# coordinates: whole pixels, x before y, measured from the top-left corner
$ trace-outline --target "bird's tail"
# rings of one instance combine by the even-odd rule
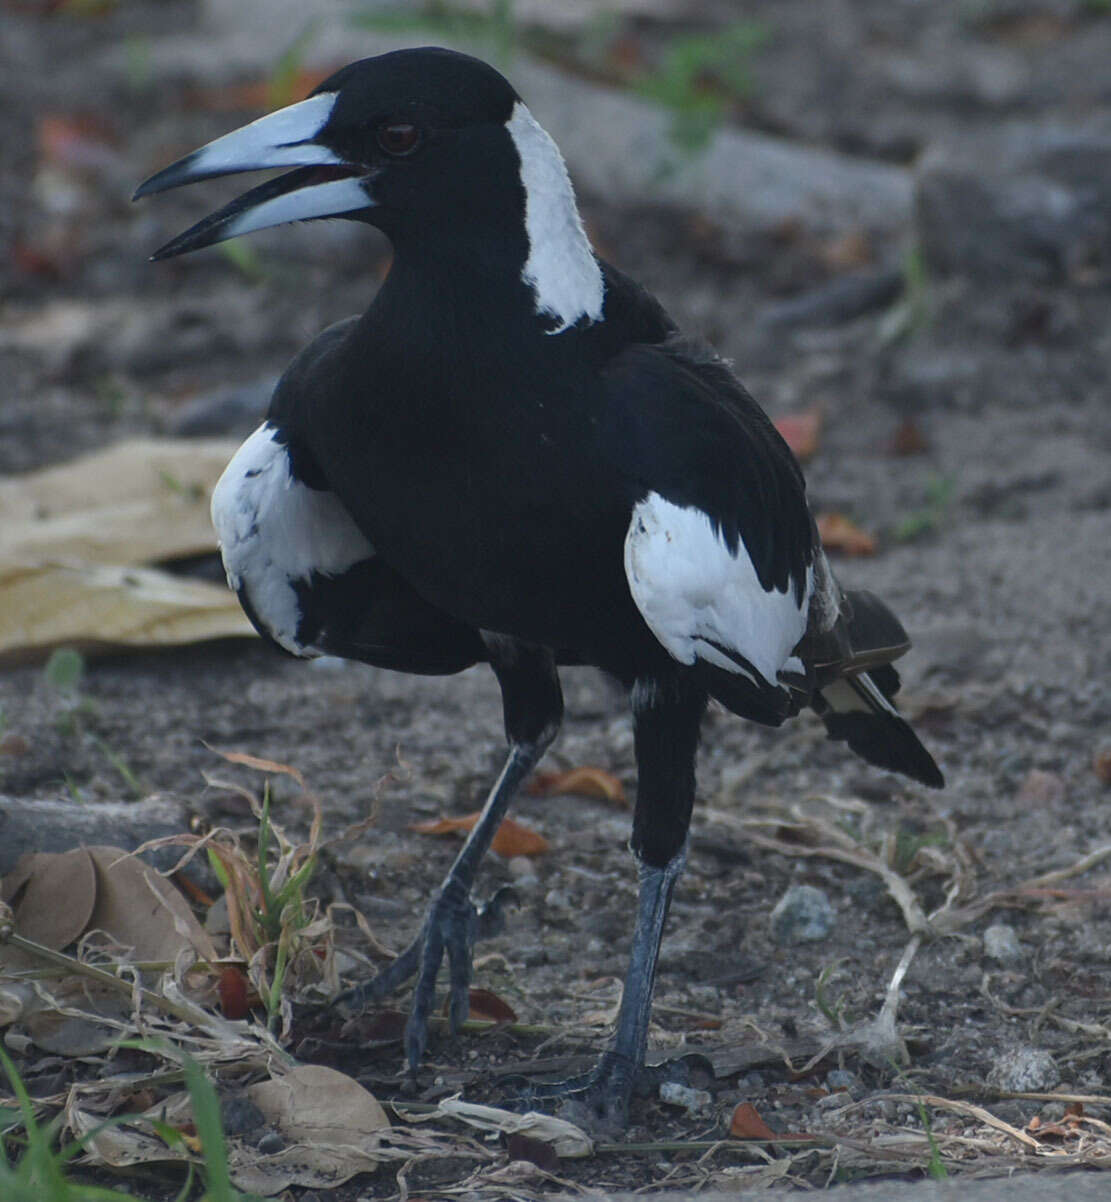
[[[839,636],[844,653],[836,663],[814,664],[816,686],[809,703],[821,717],[831,739],[846,742],[853,751],[870,764],[905,775],[929,787],[942,788],[945,780],[938,766],[905,719],[898,712],[893,702],[901,681],[891,662],[909,648],[910,642],[900,622],[882,601],[866,591],[844,594]]]

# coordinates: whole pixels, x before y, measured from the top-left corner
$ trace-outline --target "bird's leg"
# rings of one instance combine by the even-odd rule
[[[477,908],[469,896],[479,864],[488,849],[514,796],[555,737],[562,717],[562,698],[553,658],[547,651],[503,639],[486,636],[493,668],[501,685],[509,754],[478,819],[433,900],[418,937],[375,979],[342,995],[341,1002],[360,1005],[386,996],[414,974],[418,975],[404,1041],[409,1068],[415,1074],[427,1044],[427,1025],[434,1001],[437,973],[446,953],[449,968],[449,1021],[453,1034],[468,1015],[473,945],[478,938],[498,932],[502,924],[502,907],[509,891],[500,889],[485,907]]]
[[[688,686],[680,677],[638,681],[633,690],[638,789],[631,846],[638,864],[639,888],[636,918],[629,962],[613,1044],[588,1076],[552,1085],[535,1085],[527,1092],[533,1097],[568,1096],[571,1111],[605,1130],[625,1128],[628,1108],[636,1078],[643,1066],[659,949],[674,887],[685,865],[687,838],[695,789],[694,768],[700,722],[706,701],[705,694]]]

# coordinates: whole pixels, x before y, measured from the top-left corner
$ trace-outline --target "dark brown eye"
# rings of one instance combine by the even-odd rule
[[[421,130],[415,125],[403,122],[391,122],[378,127],[377,140],[381,149],[391,155],[402,156],[412,153],[421,143]]]

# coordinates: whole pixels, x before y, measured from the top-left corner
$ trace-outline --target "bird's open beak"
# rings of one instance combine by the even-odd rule
[[[316,138],[326,124],[336,100],[335,92],[322,92],[263,117],[200,148],[147,179],[134,193],[133,199],[216,176],[286,166],[296,169],[251,189],[157,250],[151,257],[154,261],[186,253],[248,232],[294,221],[348,214],[374,205],[366,186],[370,178],[365,166],[348,162]]]

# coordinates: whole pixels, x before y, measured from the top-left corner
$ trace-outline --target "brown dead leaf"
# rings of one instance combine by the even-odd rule
[[[184,898],[174,886],[141,861],[114,847],[89,847],[88,851],[98,875],[96,904],[89,920],[89,929],[104,931],[120,944],[133,949],[138,960],[173,960],[181,950],[189,946],[204,959],[216,959],[217,952],[208,935],[196,920]]]
[[[65,853],[29,853],[23,856],[3,881],[0,897],[8,904],[19,898],[14,907],[15,933],[53,950],[61,951],[87,930],[96,902],[97,885],[94,864],[86,848],[76,848]],[[5,962],[13,949],[5,949]]]
[[[797,459],[803,461],[810,459],[818,449],[823,414],[822,405],[814,405],[807,409],[795,413],[782,415],[774,420],[774,425],[786,442]]]
[[[550,848],[549,842],[540,834],[512,819],[504,819],[491,843],[492,849],[506,859],[516,856],[533,856],[546,853]],[[439,835],[470,831],[476,824],[480,815],[477,811],[460,817],[448,817],[412,824],[409,829],[417,833]]]
[[[901,421],[894,431],[889,444],[889,449],[892,454],[898,456],[911,456],[924,453],[930,449],[930,444],[921,428],[914,418],[908,416]]]
[[[816,520],[818,529],[824,548],[828,551],[838,551],[851,556],[869,556],[875,554],[877,547],[875,537],[864,530],[843,514],[838,512],[827,512],[817,515]]]
[[[254,637],[254,632],[233,594],[224,587],[204,581],[185,579],[152,569],[72,563],[0,563],[0,663],[41,661],[56,646],[71,646],[89,654],[115,649],[170,646],[226,637]]]
[[[228,762],[248,767],[265,773],[286,775],[292,778],[303,790],[306,786],[303,775],[296,767],[253,755],[249,753],[232,751],[223,751],[216,748],[210,748]]]
[[[1092,767],[1098,779],[1104,784],[1111,784],[1111,745],[1105,745],[1098,748],[1093,755]]]
[[[473,987],[469,991],[469,1017],[473,1019],[498,1023],[511,1023],[517,1021],[517,1015],[510,1005],[490,990]]]
[[[243,970],[230,964],[222,969],[218,978],[217,989],[221,1009],[225,1017],[232,1021],[245,1019],[251,1007],[250,995],[252,991],[247,977]],[[259,999],[256,993],[255,1002]]]
[[[730,1123],[730,1134],[738,1139],[761,1140],[776,1139],[776,1134],[765,1123],[752,1103],[742,1102],[735,1108]]]
[[[622,782],[613,774],[599,767],[581,766],[565,772],[542,772],[534,774],[527,787],[527,793],[536,796],[553,796],[574,795],[611,801],[623,806],[628,806]]]
[[[251,1086],[245,1091],[267,1121],[285,1140],[286,1146],[278,1153],[261,1155],[255,1150],[239,1144],[232,1149],[231,1168],[233,1180],[239,1187],[269,1194],[294,1185],[331,1189],[358,1173],[371,1171],[379,1165],[381,1140],[391,1126],[383,1108],[374,1096],[350,1076],[322,1065],[298,1065],[283,1075]]]

